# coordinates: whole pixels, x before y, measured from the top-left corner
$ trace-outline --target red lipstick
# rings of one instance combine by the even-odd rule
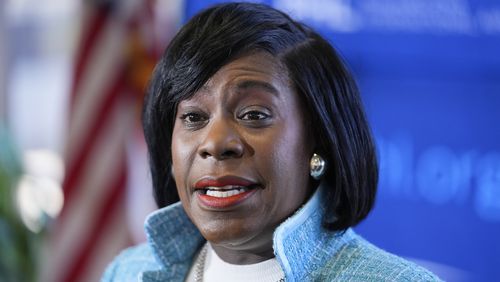
[[[196,182],[194,185],[195,190],[198,191],[197,196],[201,204],[209,208],[220,209],[228,208],[239,204],[247,199],[256,192],[257,183],[251,180],[235,176],[225,176],[220,178],[210,177],[205,177]]]
[[[204,189],[207,187],[220,187],[232,185],[237,186],[250,186],[258,184],[255,182],[241,177],[228,175],[230,176],[219,177],[221,178],[209,177],[204,177],[195,183],[194,186],[195,189]]]

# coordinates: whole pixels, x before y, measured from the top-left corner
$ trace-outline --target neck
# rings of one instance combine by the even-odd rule
[[[240,265],[253,264],[268,260],[275,257],[272,245],[272,234],[265,237],[269,237],[266,243],[262,244],[259,246],[245,246],[245,248],[228,244],[224,244],[211,242],[210,243],[213,249],[222,260],[228,263],[233,264]]]

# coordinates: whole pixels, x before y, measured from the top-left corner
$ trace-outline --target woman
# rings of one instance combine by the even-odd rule
[[[366,217],[373,205],[377,183],[378,171],[374,145],[355,84],[335,51],[320,35],[281,12],[263,5],[235,3],[215,6],[196,15],[178,32],[155,69],[143,113],[143,124],[149,151],[155,198],[161,209],[149,216],[146,222],[147,243],[124,251],[108,268],[102,280],[129,281],[133,280],[148,281],[364,281],[397,280],[426,281],[439,280],[433,274],[409,262],[376,248],[349,229]]]

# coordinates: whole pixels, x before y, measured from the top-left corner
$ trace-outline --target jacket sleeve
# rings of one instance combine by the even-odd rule
[[[129,248],[121,252],[107,267],[101,278],[101,282],[111,282],[113,281],[120,282],[139,281],[142,274],[145,272],[158,269],[159,267],[154,258],[149,248],[146,244],[139,245]]]
[[[114,259],[106,268],[106,269],[101,278],[101,282],[106,282],[115,281],[115,274],[118,262],[118,260]]]

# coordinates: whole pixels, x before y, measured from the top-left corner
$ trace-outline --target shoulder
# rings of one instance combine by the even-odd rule
[[[159,264],[156,262],[149,245],[145,243],[126,249],[119,254],[108,266],[102,277],[101,281],[137,281],[141,273],[148,270],[155,270],[160,268]]]
[[[326,264],[322,267],[313,275],[314,279],[318,278],[319,281],[441,281],[439,278],[429,271],[421,267],[414,263],[397,256],[389,253],[373,245],[358,235],[354,235],[354,237],[341,247],[338,252],[329,259]]]

